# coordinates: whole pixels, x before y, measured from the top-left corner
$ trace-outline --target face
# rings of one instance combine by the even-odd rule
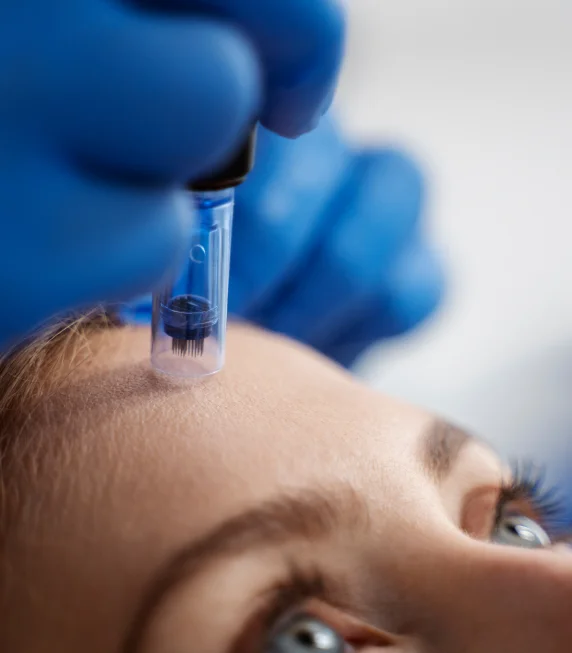
[[[566,653],[572,640],[572,558],[564,547],[550,545],[539,524],[544,520],[541,503],[527,479],[506,485],[506,472],[489,448],[424,412],[375,394],[329,363],[287,341],[243,327],[234,327],[229,334],[229,361],[222,375],[191,385],[155,375],[148,367],[148,331],[129,329],[94,335],[87,361],[62,360],[63,388],[51,395],[41,416],[43,445],[26,483],[20,519],[7,545],[7,600],[0,626],[0,649],[6,653],[368,653],[382,650],[451,653]]]

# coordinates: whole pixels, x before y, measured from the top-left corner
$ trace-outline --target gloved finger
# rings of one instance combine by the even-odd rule
[[[236,23],[254,43],[262,63],[265,77],[265,99],[260,120],[264,126],[284,136],[295,137],[314,128],[331,102],[343,54],[345,35],[345,13],[340,0],[291,0],[282,2],[263,0],[145,0],[146,4],[162,8],[187,9],[191,11],[196,9],[220,15]]]
[[[90,13],[78,2],[68,19],[74,28],[67,31],[51,61],[45,63],[43,72],[51,83],[46,85],[45,112],[50,114],[56,128],[56,139],[66,142],[72,155],[88,166],[130,178],[163,182],[186,181],[213,167],[242,139],[258,108],[260,85],[258,62],[247,39],[230,26],[209,19],[160,16],[116,4],[97,2]],[[74,53],[73,61],[69,61],[69,51]]]
[[[280,331],[313,345],[329,338],[334,330],[346,323],[353,307],[377,293],[396,258],[413,235],[420,214],[423,191],[422,179],[419,170],[410,160],[400,153],[389,151],[385,152],[367,152],[356,155],[353,174],[348,176],[331,208],[335,212],[336,221],[327,224],[328,231],[320,234],[307,258],[255,319],[269,328]]]
[[[261,128],[259,135],[255,167],[244,185],[237,189],[231,263],[230,312],[246,316],[256,313],[269,299],[297,265],[327,225],[332,216],[328,209],[331,200],[346,170],[347,151],[330,118],[326,118],[316,130],[295,141],[285,140]]]
[[[402,334],[414,328],[432,314],[441,302],[445,291],[445,277],[441,259],[437,253],[420,240],[413,240],[393,266],[387,279],[388,314],[392,316],[393,332],[388,332],[388,336]],[[374,308],[374,315],[380,313]]]
[[[322,352],[346,367],[350,367],[363,352],[377,341],[399,335],[412,329],[432,315],[441,302],[445,286],[443,270],[440,258],[417,239],[409,245],[395,263],[385,281],[385,288],[359,306],[354,306],[343,329],[327,342],[320,343],[319,348]]]
[[[34,327],[46,316],[102,301],[110,302],[129,298],[146,291],[155,284],[170,267],[177,264],[185,249],[191,209],[183,194],[178,191],[117,185],[79,176],[74,171],[40,163],[32,165],[28,160],[18,183],[16,173],[12,178],[11,196],[4,197],[3,209],[34,220],[6,221],[0,241],[0,256],[6,269],[10,270],[14,282],[0,286],[0,302],[4,309],[2,323],[0,345]],[[40,217],[34,195],[29,194],[29,173],[35,170],[34,188],[42,198]]]

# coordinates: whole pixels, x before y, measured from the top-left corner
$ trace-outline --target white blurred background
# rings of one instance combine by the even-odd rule
[[[351,20],[350,49],[338,106],[345,127],[357,139],[403,145],[422,162],[430,182],[429,230],[444,256],[451,280],[447,300],[439,315],[416,333],[390,346],[378,347],[365,360],[360,371],[377,387],[428,406],[486,435],[507,452],[537,453],[549,448],[553,460],[572,463],[572,0],[352,0],[348,4]]]

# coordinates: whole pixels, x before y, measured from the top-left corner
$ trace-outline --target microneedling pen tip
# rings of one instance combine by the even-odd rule
[[[189,225],[188,239],[189,253],[181,262],[180,270],[173,270],[173,276],[153,293],[153,315],[151,335],[151,361],[154,368],[163,373],[185,378],[202,378],[222,370],[225,358],[231,239],[235,187],[244,182],[253,166],[254,160],[256,126],[254,124],[242,147],[223,169],[209,173],[201,180],[193,179],[187,186],[188,191],[187,200],[196,218]]]
[[[190,340],[179,338],[172,338],[172,350],[174,354],[183,357],[188,356],[199,357],[204,354],[204,349],[205,337],[197,337],[196,339]]]
[[[172,338],[172,353],[182,357],[190,356],[197,357],[203,356],[206,339],[211,335],[212,331],[218,320],[218,311],[206,299],[192,295],[182,295],[172,299],[165,308],[164,315],[164,323],[165,333]]]

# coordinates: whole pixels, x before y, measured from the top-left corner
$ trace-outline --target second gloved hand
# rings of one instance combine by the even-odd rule
[[[414,163],[401,153],[382,149],[352,150],[342,139],[331,120],[325,120],[317,130],[295,142],[288,142],[264,131],[260,135],[256,167],[244,185],[238,189],[233,236],[230,295],[230,310],[267,328],[284,333],[312,346],[344,365],[350,365],[372,342],[408,331],[431,314],[440,301],[443,288],[443,278],[439,261],[424,238],[421,223],[423,196],[422,176]]]

